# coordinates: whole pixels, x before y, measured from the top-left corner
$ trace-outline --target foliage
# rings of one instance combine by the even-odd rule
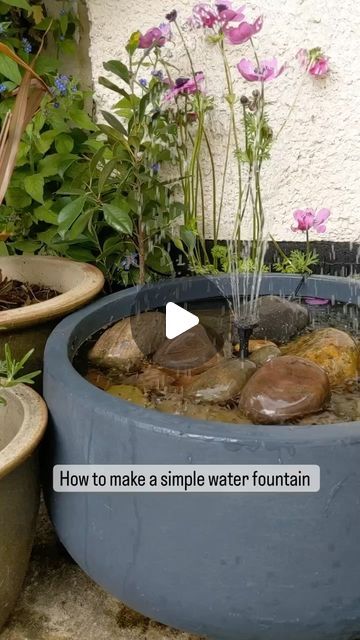
[[[0,230],[11,236],[11,241],[6,245],[0,242],[0,253],[23,251],[57,253],[75,258],[92,259],[92,254],[64,242],[56,233],[57,214],[64,205],[64,195],[58,192],[68,183],[76,181],[76,175],[81,175],[85,161],[98,148],[93,138],[96,127],[84,110],[86,96],[78,87],[76,81],[58,72],[59,60],[44,51],[36,55],[44,37],[51,38],[56,42],[58,54],[75,53],[74,33],[78,20],[73,10],[73,2],[62,2],[58,17],[54,19],[47,16],[44,3],[38,2],[29,6],[25,0],[9,0],[0,5],[0,14],[4,21],[0,23],[0,39],[14,50],[26,62],[33,64],[35,68],[52,88],[52,96],[44,99],[40,110],[24,132],[19,148],[16,168],[4,203],[0,208]],[[13,91],[21,80],[20,66],[10,60],[11,65],[5,68],[0,55],[0,76],[2,92],[0,107],[0,119],[4,119],[14,102]],[[9,78],[1,74],[2,70]]]
[[[258,270],[258,264],[249,256],[245,257],[241,257],[241,250],[240,255],[235,258],[236,265],[230,255],[229,245],[219,245],[219,244],[212,247],[211,252],[213,259],[213,263],[201,266],[197,266],[197,273],[201,275],[216,275],[223,272],[228,273],[234,268],[240,273],[256,273]],[[264,273],[269,271],[269,267],[263,263],[260,270]]]
[[[43,102],[42,109],[26,129],[19,150],[16,170],[6,196],[5,206],[0,207],[1,229],[13,235],[6,249],[12,253],[20,251],[57,254],[96,263],[101,267],[110,283],[133,284],[173,273],[173,265],[165,244],[172,238],[172,223],[182,210],[182,205],[173,198],[172,188],[159,174],[160,164],[169,158],[169,138],[163,117],[154,117],[155,106],[160,98],[162,84],[155,79],[146,87],[137,82],[132,71],[117,61],[111,61],[104,66],[127,82],[127,90],[103,79],[103,83],[117,92],[120,99],[115,108],[121,120],[111,113],[104,113],[105,123],[98,128],[84,111],[84,94],[79,89],[75,81],[58,72],[57,64],[51,65],[47,54],[41,54],[39,59],[44,76],[53,84],[53,98]],[[61,10],[59,20],[50,26],[55,36],[65,23],[65,12]],[[5,115],[11,100],[10,96],[1,103],[0,114]],[[50,27],[47,17],[36,26],[36,31]],[[68,29],[71,22],[68,15]]]
[[[274,264],[275,271],[290,274],[311,274],[312,270],[311,267],[319,263],[319,258],[315,250],[304,252],[300,250],[292,250],[287,257],[282,251],[282,256],[280,260]]]
[[[34,378],[40,375],[41,371],[36,371],[22,375],[21,372],[28,361],[31,357],[35,349],[32,349],[27,353],[23,357],[20,361],[16,361],[11,352],[10,345],[5,344],[4,354],[6,358],[0,362],[0,376],[3,376],[0,380],[0,386],[4,388],[10,388],[22,383],[31,385],[34,384]],[[0,405],[6,405],[6,399],[0,396]]]

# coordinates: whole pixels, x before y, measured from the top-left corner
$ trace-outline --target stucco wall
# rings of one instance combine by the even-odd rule
[[[360,44],[360,4],[345,0],[340,4],[334,0],[260,0],[257,9],[250,10],[249,16],[264,15],[264,30],[255,38],[260,57],[274,54],[290,65],[284,75],[267,85],[267,95],[272,104],[270,108],[271,122],[275,133],[281,124],[298,90],[299,98],[287,125],[275,146],[263,177],[265,210],[269,224],[269,231],[279,239],[296,240],[290,228],[293,209],[307,207],[329,207],[333,213],[326,232],[321,239],[340,241],[360,241],[360,66],[357,61]],[[97,77],[104,74],[101,62],[123,56],[123,45],[131,32],[139,29],[143,31],[163,21],[165,13],[174,8],[169,0],[144,0],[140,3],[123,0],[87,0],[90,22],[90,51],[97,104],[100,108],[109,107],[114,101],[114,96],[97,83]],[[222,68],[215,50],[203,45],[200,37],[189,34],[189,42],[195,56],[198,69],[203,68],[207,77],[207,90],[221,101],[223,82]],[[300,47],[309,48],[320,45],[330,57],[331,75],[325,80],[315,80],[307,76],[299,89],[301,75],[294,57]],[[211,122],[218,166],[223,162],[227,121],[226,106],[219,105]],[[230,233],[236,181],[235,171],[228,181],[222,238]],[[232,61],[234,65],[243,57],[251,54],[250,45],[246,44],[232,48]],[[190,0],[177,0],[176,5],[181,20],[185,21],[193,4]],[[237,86],[240,95],[250,87],[238,77]],[[187,72],[186,59],[182,58],[179,62]]]

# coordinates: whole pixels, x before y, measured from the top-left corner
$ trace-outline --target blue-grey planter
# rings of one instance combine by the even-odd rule
[[[52,519],[62,543],[77,562],[94,580],[131,607],[166,624],[220,640],[354,640],[360,636],[360,423],[308,427],[235,425],[205,422],[143,409],[113,397],[91,385],[74,370],[71,360],[78,348],[92,333],[132,313],[138,289],[129,289],[105,298],[63,320],[49,338],[45,355],[44,389],[52,420],[43,463],[48,473],[47,500]],[[51,486],[51,473],[53,464],[86,464],[313,464],[321,466],[321,491],[313,494],[109,494],[53,493]],[[214,283],[204,277],[169,281],[154,286],[144,298],[149,308],[160,307],[168,301],[200,300],[212,295]],[[327,297],[359,305],[360,281],[327,277],[310,277],[302,288],[301,295]],[[299,282],[299,277],[263,276],[260,293],[291,294]],[[221,285],[230,293],[229,279],[225,276]]]

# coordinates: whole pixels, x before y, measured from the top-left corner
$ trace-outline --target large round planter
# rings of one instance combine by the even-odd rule
[[[48,337],[58,320],[73,311],[83,306],[95,297],[103,289],[104,279],[100,270],[93,266],[58,257],[24,255],[18,256],[0,257],[0,271],[3,278],[13,279],[32,284],[39,284],[57,290],[60,295],[47,301],[28,306],[0,312],[0,358],[2,358],[5,343],[9,343],[13,354],[19,359],[31,349],[35,349],[34,353],[27,366],[27,370],[42,369],[45,344]]]
[[[235,425],[205,422],[144,409],[111,396],[87,383],[75,370],[70,361],[82,342],[102,327],[132,313],[138,290],[130,289],[108,297],[62,321],[49,339],[45,355],[45,395],[52,417],[44,463],[48,469],[47,500],[54,525],[63,544],[80,566],[102,586],[133,608],[166,624],[221,640],[348,640],[360,637],[360,422],[310,427]],[[52,465],[57,464],[297,464],[313,464],[321,467],[321,490],[317,493],[110,494],[54,493],[51,487]],[[155,284],[144,298],[153,309],[173,300],[177,302],[206,299],[215,288],[209,279],[194,278]],[[359,304],[360,283],[353,280],[311,276],[302,287],[301,295],[333,298],[348,303]],[[299,282],[299,277],[267,275],[262,278],[261,294],[292,294]],[[230,294],[229,278],[224,277],[221,288]]]
[[[0,389],[0,395],[6,399],[6,405],[0,407],[0,629],[10,614],[21,589],[27,568],[34,535],[40,493],[37,447],[43,435],[47,421],[47,412],[46,405],[37,393],[23,384],[11,389]]]

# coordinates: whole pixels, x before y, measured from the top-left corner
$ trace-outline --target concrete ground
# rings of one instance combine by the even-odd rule
[[[12,617],[0,636],[0,640],[199,640],[197,637],[171,629],[153,621],[131,610],[108,594],[94,583],[72,560],[58,542],[43,507],[39,517],[38,529],[29,570],[22,594]]]

